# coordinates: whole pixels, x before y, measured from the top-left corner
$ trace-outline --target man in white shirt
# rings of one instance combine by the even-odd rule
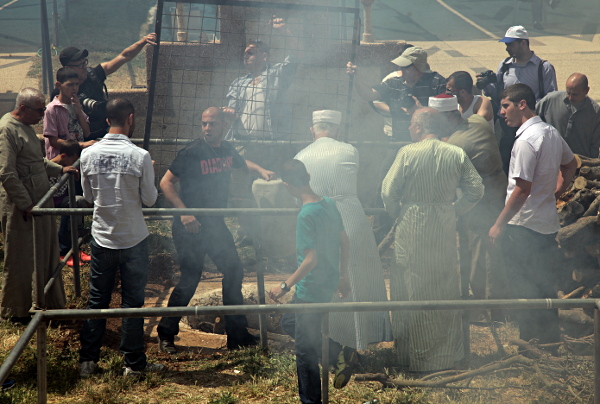
[[[149,234],[142,212],[142,203],[151,207],[155,202],[158,194],[154,182],[154,169],[149,153],[133,144],[130,139],[135,127],[135,112],[133,104],[128,100],[116,98],[107,103],[106,113],[110,128],[101,141],[84,150],[80,156],[83,194],[86,200],[94,205],[91,250],[90,286],[89,309],[103,309],[108,308],[115,281],[116,271],[120,269],[123,308],[139,308],[143,306],[147,279],[148,259],[147,238]],[[144,351],[143,328],[143,318],[123,318],[121,350],[124,354],[124,376],[139,376],[146,372],[164,370],[164,365],[147,363]],[[80,377],[89,377],[96,369],[106,325],[106,319],[89,319],[84,321],[81,334]]]
[[[502,246],[515,298],[557,298],[553,287],[557,276],[556,260],[558,251],[555,238],[560,226],[555,204],[557,198],[566,190],[576,170],[576,162],[573,154],[555,128],[545,123],[535,113],[535,95],[532,89],[524,84],[516,84],[506,88],[500,95],[501,114],[508,127],[518,128],[511,155],[506,202],[505,206],[489,232],[490,242],[495,245],[503,235]],[[520,338],[527,341],[536,338],[542,343],[559,342],[558,310],[518,310],[516,314],[520,330]]]

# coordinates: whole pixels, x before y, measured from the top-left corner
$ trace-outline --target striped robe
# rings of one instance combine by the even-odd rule
[[[351,145],[323,136],[298,153],[295,158],[303,162],[311,176],[310,184],[315,193],[333,199],[342,217],[345,229],[350,241],[349,274],[351,289],[350,295],[341,300],[336,293],[333,302],[352,302],[387,301],[387,297],[380,258],[371,227],[365,215],[361,204],[357,197],[357,174],[359,162],[358,151]],[[389,314],[385,312],[365,312],[353,313],[330,313],[330,335],[333,340],[356,349],[366,349],[368,344],[392,340]]]
[[[391,275],[391,299],[400,301],[453,300],[460,298],[456,237],[456,215],[465,213],[482,198],[484,189],[481,178],[463,150],[435,139],[427,139],[404,147],[399,152],[382,185],[382,198],[386,209],[392,217],[399,217],[395,242],[396,265]],[[432,371],[451,368],[464,357],[462,340],[460,311],[393,311],[392,324],[400,365],[408,366],[411,371]],[[455,202],[456,188],[462,189],[462,196]]]

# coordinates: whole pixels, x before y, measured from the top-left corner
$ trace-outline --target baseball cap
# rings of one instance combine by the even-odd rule
[[[429,97],[428,104],[429,107],[434,109],[440,112],[444,112],[455,111],[459,110],[459,106],[456,95],[440,94],[440,95]]]
[[[508,43],[514,42],[516,40],[525,39],[529,39],[528,33],[524,27],[522,26],[511,26],[507,31],[505,35],[502,39],[499,40],[499,42]]]
[[[400,56],[392,60],[391,62],[401,67],[407,67],[413,64],[421,73],[430,73],[432,72],[428,63],[427,62],[427,54],[425,50],[419,47],[410,47],[405,50]]]
[[[59,57],[60,62],[63,67],[74,61],[80,60],[88,56],[88,52],[86,49],[82,50],[75,47],[67,47],[60,52]]]
[[[339,125],[341,122],[342,117],[342,113],[338,111],[332,110],[318,110],[313,112],[313,124],[322,122],[334,124]]]

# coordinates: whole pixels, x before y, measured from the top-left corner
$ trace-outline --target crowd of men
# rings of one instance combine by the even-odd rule
[[[510,27],[502,40],[509,55],[495,71],[477,76],[477,86],[488,96],[473,94],[473,77],[466,71],[453,72],[447,79],[430,68],[425,49],[409,45],[392,61],[399,69],[371,88],[355,64],[347,63],[347,74],[354,77],[357,93],[390,121],[386,131],[392,139],[411,143],[389,151],[381,163],[381,201],[395,226],[395,263],[390,276],[391,300],[452,300],[471,295],[476,298],[555,298],[558,217],[554,203],[570,183],[576,168],[574,152],[597,159],[600,145],[600,107],[588,97],[589,87],[586,76],[575,72],[568,78],[565,91],[558,91],[554,67],[531,51],[525,27]],[[55,94],[46,108],[42,92],[27,87],[18,94],[15,109],[0,119],[0,205],[5,254],[0,316],[26,324],[32,304],[32,277],[35,271],[47,282],[65,252],[58,248],[58,233],[52,216],[31,217],[31,208],[50,188],[50,179],[77,170],[71,166],[80,155],[81,206],[93,206],[89,309],[108,308],[118,270],[121,278],[122,307],[143,307],[148,264],[147,230],[141,207],[154,205],[158,195],[150,153],[130,142],[135,126],[135,106],[123,98],[108,99],[103,80],[157,38],[151,33],[126,49],[113,60],[88,69],[88,51],[70,47],[61,51]],[[358,149],[340,140],[342,113],[331,110],[314,111],[310,131],[314,142],[294,155],[291,149],[276,158],[257,149],[236,147],[226,139],[277,138],[286,122],[284,95],[293,80],[302,46],[290,40],[291,54],[281,63],[270,65],[268,46],[255,40],[245,48],[244,63],[250,73],[233,81],[227,94],[228,106],[210,106],[202,113],[202,135],[178,152],[159,184],[166,199],[174,208],[225,208],[229,204],[232,173],[239,172],[241,185],[258,176],[270,182],[279,174],[289,193],[302,202],[296,233],[297,270],[268,294],[276,301],[296,286],[292,303],[383,301],[388,300],[376,239],[357,196]],[[332,313],[330,351],[335,371],[334,387],[346,386],[358,361],[357,351],[377,342],[394,340],[400,366],[414,372],[431,372],[457,367],[464,358],[461,314],[453,310],[385,313]],[[175,216],[171,230],[182,276],[169,298],[168,307],[186,306],[195,292],[208,254],[223,275],[223,304],[242,305],[243,267],[232,235],[222,216]],[[303,403],[321,403],[318,373],[320,314],[297,313],[283,317],[281,327],[295,339],[300,397]],[[123,319],[121,347],[125,361],[124,375],[137,375],[166,368],[145,360],[142,319]],[[560,338],[557,310],[516,313],[522,339],[551,343]],[[106,320],[88,319],[81,330],[80,375],[88,378],[97,370]],[[226,316],[227,349],[237,349],[258,344],[243,315]],[[164,317],[157,326],[160,351],[175,355],[180,317]],[[59,276],[43,301],[46,309],[64,308],[67,299]],[[32,125],[44,118],[45,158]],[[272,28],[293,38],[282,19],[273,17]],[[465,249],[459,256],[468,273],[458,271],[456,233]],[[250,220],[245,231],[253,231]]]

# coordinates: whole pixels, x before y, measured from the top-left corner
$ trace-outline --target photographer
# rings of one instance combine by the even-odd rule
[[[74,47],[68,47],[62,50],[59,56],[61,65],[65,67],[69,67],[78,73],[80,82],[78,96],[84,111],[89,116],[90,124],[90,136],[85,140],[93,140],[102,137],[107,133],[108,125],[106,122],[106,103],[108,100],[108,92],[105,83],[107,76],[117,71],[121,66],[135,58],[147,44],[156,45],[156,34],[152,33],[142,38],[138,41],[125,49],[116,57],[110,61],[101,63],[94,67],[88,67],[88,51],[85,49],[81,50]],[[51,100],[59,93],[55,89],[51,95]]]
[[[498,41],[506,44],[506,50],[509,56],[500,63],[496,75],[491,71],[484,72],[477,76],[477,87],[484,90],[485,94],[491,97],[496,115],[499,108],[499,95],[506,88],[514,84],[521,83],[531,87],[536,97],[536,102],[549,93],[557,90],[556,74],[553,65],[537,56],[530,48],[528,33],[523,26],[513,26],[508,29],[504,37]],[[503,119],[498,119],[502,130],[502,135],[499,146],[503,162],[503,170],[508,174],[511,151],[515,140],[516,129],[508,127]]]

